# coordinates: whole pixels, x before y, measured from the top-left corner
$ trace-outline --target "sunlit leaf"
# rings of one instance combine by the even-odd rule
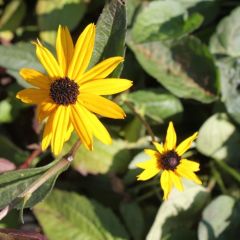
[[[43,229],[49,240],[69,239],[80,240],[85,239],[112,240],[129,239],[124,228],[111,210],[102,206],[98,202],[89,201],[86,197],[73,193],[56,190],[54,190],[50,196],[43,202],[34,207],[34,212]]]

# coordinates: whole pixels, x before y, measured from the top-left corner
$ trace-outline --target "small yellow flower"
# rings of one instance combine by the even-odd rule
[[[157,151],[150,149],[144,149],[145,153],[149,155],[151,159],[137,164],[138,167],[145,170],[141,174],[137,176],[137,180],[141,180],[144,181],[150,179],[161,171],[162,171],[161,176],[160,183],[164,193],[163,199],[167,199],[170,192],[173,186],[174,185],[179,191],[183,191],[183,186],[181,180],[182,177],[189,179],[193,181],[198,184],[201,184],[201,180],[193,173],[199,170],[199,163],[187,160],[181,157],[190,147],[192,143],[196,138],[198,134],[197,132],[182,142],[176,147],[177,138],[175,130],[172,122],[170,122],[167,131],[166,139],[164,145],[156,142],[153,142],[157,150]]]
[[[130,80],[115,78],[106,78],[123,60],[121,56],[108,58],[95,66],[91,69],[87,69],[93,52],[96,29],[94,24],[89,24],[82,33],[74,46],[70,33],[67,27],[59,26],[56,42],[56,49],[57,59],[53,56],[51,52],[38,41],[35,43],[36,47],[36,55],[48,74],[48,76],[33,69],[21,68],[20,75],[35,88],[26,89],[17,93],[17,97],[27,104],[37,104],[37,113],[39,121],[47,120],[43,134],[42,145],[44,151],[50,144],[54,154],[57,155],[61,152],[64,142],[70,138],[73,129],[75,129],[80,139],[87,149],[91,150],[93,146],[93,135],[104,143],[111,144],[111,138],[107,130],[98,119],[95,114],[116,119],[123,119],[125,115],[124,111],[116,104],[109,100],[101,96],[118,93],[128,89],[132,84]]]

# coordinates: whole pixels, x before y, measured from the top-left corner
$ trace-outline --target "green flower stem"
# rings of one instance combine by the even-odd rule
[[[140,202],[144,200],[153,196],[153,195],[157,195],[158,199],[159,197],[159,191],[158,193],[159,189],[157,190],[158,189],[153,189],[153,190],[148,192],[145,194],[141,196],[136,199],[136,202]]]
[[[155,141],[155,137],[153,132],[150,126],[145,119],[134,107],[130,102],[126,101],[123,102],[127,105],[127,106],[139,119],[143,124],[145,127],[148,133],[151,137],[153,142]]]
[[[240,176],[239,172],[234,169],[228,165],[223,161],[219,161],[215,160],[213,161],[223,170],[231,176],[239,183],[240,183]]]
[[[55,164],[55,165],[50,168],[41,176],[35,181],[23,192],[15,199],[14,199],[12,203],[1,210],[0,215],[0,220],[4,218],[8,213],[11,209],[13,209],[15,205],[21,201],[23,198],[25,202],[26,201],[31,197],[32,193],[33,193],[47,181],[52,177],[59,173],[60,172],[68,168],[74,157],[80,145],[81,144],[79,140],[78,140],[66,155],[62,157],[62,159]]]

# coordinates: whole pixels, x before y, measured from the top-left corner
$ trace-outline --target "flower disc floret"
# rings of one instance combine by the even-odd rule
[[[169,151],[165,153],[160,156],[158,161],[159,163],[159,168],[161,165],[162,169],[169,170],[175,170],[178,165],[179,165],[181,158],[175,151],[171,150],[172,151]]]

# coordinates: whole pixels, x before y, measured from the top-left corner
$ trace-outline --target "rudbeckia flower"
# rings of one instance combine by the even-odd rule
[[[108,132],[96,116],[95,114],[114,119],[123,119],[125,115],[124,111],[115,103],[101,96],[119,93],[129,88],[132,84],[130,80],[115,78],[106,78],[124,59],[119,56],[106,59],[90,69],[87,69],[93,52],[96,29],[94,24],[89,24],[82,33],[74,46],[69,30],[65,27],[59,26],[56,42],[56,52],[57,58],[46,48],[38,41],[34,43],[36,47],[36,55],[48,74],[44,74],[33,69],[24,68],[20,70],[20,75],[34,87],[17,92],[17,97],[25,103],[37,105],[37,115],[40,122],[47,119],[43,133],[42,148],[44,151],[50,144],[54,154],[57,155],[61,152],[64,142],[70,138],[73,128],[76,131],[81,141],[86,148],[90,150],[93,148],[93,135],[104,143],[111,144],[111,138]]]
[[[138,167],[145,170],[141,174],[137,176],[137,180],[145,181],[155,176],[160,172],[162,172],[161,174],[160,183],[164,193],[163,199],[167,199],[172,188],[174,185],[179,191],[183,191],[183,186],[181,180],[181,178],[189,179],[193,181],[198,184],[201,184],[201,180],[196,176],[195,172],[199,170],[199,163],[182,158],[182,156],[190,147],[192,143],[196,138],[198,133],[197,132],[176,146],[177,138],[175,130],[172,122],[170,122],[167,131],[166,139],[164,144],[153,142],[154,146],[156,147],[157,151],[150,149],[144,149],[145,153],[151,157],[151,159],[137,164]]]

